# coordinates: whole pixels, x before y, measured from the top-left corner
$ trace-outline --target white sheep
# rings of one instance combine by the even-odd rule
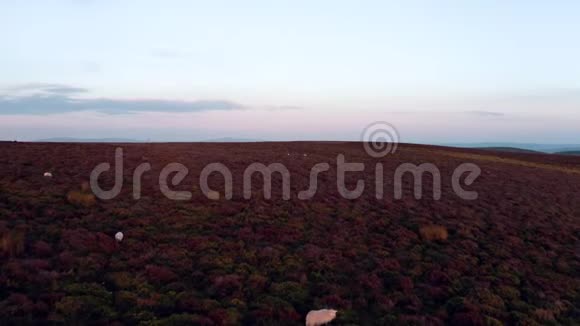
[[[306,326],[315,326],[327,324],[336,318],[337,310],[329,309],[324,309],[320,310],[314,310],[309,312],[306,317]]]
[[[44,177],[48,178],[52,178],[53,176],[51,172],[45,172],[44,175]]]
[[[115,238],[117,242],[121,242],[123,240],[124,236],[125,235],[121,232],[117,232],[115,235]]]

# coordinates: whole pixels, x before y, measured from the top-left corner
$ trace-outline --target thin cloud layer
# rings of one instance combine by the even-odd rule
[[[46,83],[30,83],[28,84],[20,85],[12,87],[5,88],[3,93],[7,93],[7,95],[11,95],[15,96],[34,93],[41,94],[76,94],[85,93],[89,91],[88,89],[79,87],[74,87],[66,85]]]
[[[6,115],[21,114],[49,114],[85,111],[95,111],[110,114],[122,114],[138,112],[184,112],[219,111],[243,109],[243,105],[225,100],[206,100],[192,101],[145,99],[130,99],[94,98],[79,98],[79,94],[87,93],[89,89],[53,84],[30,84],[6,89],[0,95],[0,114]]]
[[[505,116],[505,114],[500,112],[484,111],[479,110],[475,110],[473,111],[468,111],[465,113],[469,114],[484,117],[500,117]]]

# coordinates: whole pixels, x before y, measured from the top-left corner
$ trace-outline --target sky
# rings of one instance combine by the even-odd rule
[[[337,1],[150,1],[82,0],[58,1],[0,1],[0,140],[33,140],[57,137],[94,138],[126,138],[157,141],[192,141],[227,137],[270,140],[358,140],[364,127],[375,121],[387,121],[396,127],[403,142],[427,143],[472,142],[580,143],[580,1]]]

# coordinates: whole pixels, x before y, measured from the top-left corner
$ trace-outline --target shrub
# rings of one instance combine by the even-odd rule
[[[191,314],[175,314],[163,319],[154,321],[149,324],[152,325],[159,326],[170,325],[215,325],[209,318],[197,315]]]
[[[90,207],[96,204],[96,199],[94,195],[89,193],[84,192],[75,190],[71,191],[67,194],[67,201],[71,204],[76,205],[74,206]]]
[[[101,298],[88,295],[83,295],[81,296],[66,296],[56,303],[56,307],[57,311],[70,321],[79,321],[92,322],[96,321],[109,320],[116,318],[116,313],[109,303]]]
[[[539,308],[534,311],[534,313],[535,317],[540,320],[544,322],[548,321],[552,321],[555,320],[555,317],[553,312],[547,309],[539,309]]]
[[[88,193],[90,190],[90,184],[86,181],[81,184],[81,191],[85,193]]]
[[[24,250],[25,234],[21,231],[11,231],[13,232],[8,232],[0,236],[0,251],[3,256],[13,257],[21,254]]]
[[[64,289],[68,294],[77,296],[82,295],[89,295],[103,300],[108,302],[112,300],[112,293],[103,286],[99,284],[95,283],[74,283],[65,286]]]
[[[498,287],[497,292],[500,297],[509,299],[510,300],[517,300],[520,298],[520,294],[519,290],[513,287],[509,286],[504,286],[502,285]]]
[[[308,289],[303,287],[299,283],[293,282],[283,282],[281,283],[276,283],[272,284],[271,289],[272,293],[276,296],[281,298],[290,303],[296,306],[303,306],[308,298]]]
[[[454,314],[452,313],[463,311],[466,305],[465,303],[465,299],[462,297],[454,297],[450,299],[444,304],[446,309],[449,314]]]
[[[460,313],[457,313],[452,316],[450,324],[453,325],[468,325],[483,326],[484,324],[484,320],[482,316],[478,313],[476,312],[464,312]]]
[[[492,317],[487,316],[483,318],[486,326],[502,326],[503,324],[502,322]]]
[[[44,241],[37,241],[33,244],[32,249],[33,253],[38,256],[44,257],[48,256],[52,254],[52,248],[50,244]]]
[[[442,226],[432,225],[428,226],[424,226],[420,228],[419,232],[421,236],[422,239],[427,241],[442,240],[447,240],[448,236],[448,232],[446,228]]]
[[[413,289],[414,288],[413,281],[410,277],[404,276],[399,279],[399,286],[403,292],[408,293],[410,293]]]
[[[131,289],[136,287],[138,283],[138,280],[131,274],[127,272],[117,272],[110,274],[107,276],[107,280],[113,284],[117,289]]]
[[[115,294],[115,307],[121,311],[127,311],[134,307],[136,305],[138,297],[136,294],[128,291],[120,291]]]
[[[147,265],[145,269],[146,270],[146,274],[149,280],[154,283],[158,284],[167,283],[177,279],[177,275],[171,270],[163,266]]]
[[[220,276],[215,277],[212,285],[215,292],[221,296],[229,295],[239,290],[243,287],[240,276],[233,274],[228,275]]]

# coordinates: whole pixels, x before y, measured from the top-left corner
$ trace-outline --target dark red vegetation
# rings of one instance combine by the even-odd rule
[[[370,158],[359,143],[152,144],[124,144],[124,188],[117,198],[105,201],[90,197],[86,183],[93,168],[100,162],[114,163],[115,144],[56,144],[0,143],[0,314],[3,325],[45,322],[60,324],[99,324],[300,325],[310,309],[334,308],[340,312],[333,324],[383,325],[400,324],[429,325],[573,324],[580,319],[580,158],[453,149],[439,147],[400,145],[397,153],[381,159]],[[432,200],[433,180],[427,176],[422,200],[415,200],[412,194],[412,179],[405,177],[403,199],[393,199],[393,171],[404,162],[436,164],[442,173],[442,199]],[[253,198],[242,199],[243,170],[253,162],[286,164],[291,173],[291,201],[282,200],[282,179],[274,174],[272,199],[264,199],[259,174],[253,178]],[[231,169],[234,179],[234,199],[213,201],[202,196],[198,177],[205,164],[219,161]],[[190,173],[175,189],[193,191],[192,200],[170,201],[158,190],[159,171],[169,162],[183,163]],[[336,188],[336,155],[342,153],[348,162],[365,162],[366,172],[349,173],[346,180],[352,190],[360,177],[367,185],[362,198],[343,200]],[[455,167],[464,162],[477,163],[483,174],[467,189],[479,192],[478,200],[464,201],[452,191],[451,176]],[[297,193],[308,188],[310,168],[320,162],[330,163],[330,171],[320,174],[317,194],[311,200],[298,200]],[[141,200],[133,200],[132,171],[142,162],[151,162],[152,170],[144,174]],[[375,199],[375,163],[384,163],[384,199]],[[210,187],[223,193],[223,178],[216,173],[210,177]],[[113,185],[114,175],[108,172],[101,180],[103,188]],[[126,236],[120,244],[113,239],[117,230]],[[53,172],[54,178],[42,177],[45,171]]]

